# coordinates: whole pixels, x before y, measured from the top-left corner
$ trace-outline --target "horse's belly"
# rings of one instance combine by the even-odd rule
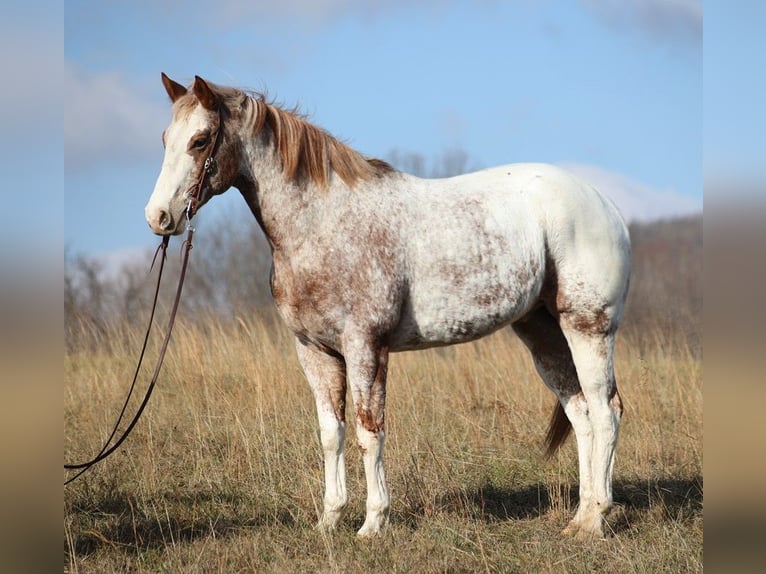
[[[395,351],[410,350],[467,342],[484,336],[524,316],[537,303],[542,281],[531,277],[529,282],[513,286],[497,284],[465,290],[449,289],[441,292],[437,290],[423,296],[416,294],[404,302],[400,321],[390,338],[391,349]]]
[[[485,317],[447,317],[427,322],[417,322],[409,320],[403,320],[391,338],[390,347],[392,351],[400,351],[422,349],[432,347],[449,345],[471,341],[484,336],[507,324],[513,320],[498,314]]]

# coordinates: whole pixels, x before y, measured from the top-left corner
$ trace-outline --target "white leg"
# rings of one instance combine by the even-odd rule
[[[367,486],[366,519],[357,536],[364,537],[377,535],[388,525],[390,498],[386,484],[384,468],[385,418],[385,394],[388,354],[388,348],[377,349],[367,344],[362,337],[349,339],[344,348],[349,382],[355,406],[357,439],[362,452]]]
[[[324,454],[325,490],[323,505],[323,513],[318,524],[318,528],[326,530],[334,529],[342,518],[348,502],[346,487],[345,461],[344,456],[345,424],[337,420],[333,414],[319,413],[321,440]]]
[[[614,334],[599,332],[604,326],[590,325],[591,331],[582,332],[589,327],[581,315],[568,314],[556,319],[542,307],[512,326],[531,351],[538,371],[546,384],[559,398],[576,436],[580,481],[578,510],[563,533],[586,537],[603,535],[603,516],[612,504],[611,480],[620,416],[622,409],[613,374],[613,356]]]
[[[581,535],[603,537],[603,517],[612,505],[612,473],[619,426],[621,409],[615,408],[610,399],[616,391],[613,369],[613,355],[614,335],[580,333],[582,332],[564,330],[570,347],[580,383],[592,434],[589,458],[590,464],[589,478],[591,495],[586,505],[582,499],[581,504],[569,530]],[[580,451],[581,475],[581,488],[587,477],[581,473],[587,461],[582,460],[583,453]],[[580,438],[578,432],[578,451],[580,447]],[[587,452],[587,446],[583,440],[583,447]],[[576,432],[575,421],[570,417]]]
[[[579,504],[576,514],[564,531],[566,535],[576,534],[583,516],[589,514],[593,498],[592,456],[593,434],[587,404],[582,393],[569,345],[556,319],[544,308],[539,308],[523,320],[513,325],[514,330],[530,350],[537,370],[543,381],[557,396],[574,430],[577,445],[579,468]]]
[[[367,491],[366,512],[365,522],[359,531],[357,536],[364,537],[378,535],[388,524],[390,501],[385,478],[383,456],[385,433],[381,430],[376,433],[369,431],[363,427],[357,425],[357,435],[362,453],[366,478]]]
[[[348,500],[346,484],[344,449],[345,437],[345,405],[346,383],[344,366],[341,360],[296,341],[297,354],[315,398],[320,430],[320,435],[324,456],[325,489],[323,513],[318,523],[318,528],[327,530],[334,529],[344,514]]]
[[[582,393],[563,400],[564,409],[572,425],[575,435],[577,447],[579,468],[579,502],[577,512],[563,533],[567,535],[576,535],[583,517],[589,513],[593,498],[592,456],[593,434],[589,417],[587,404]]]

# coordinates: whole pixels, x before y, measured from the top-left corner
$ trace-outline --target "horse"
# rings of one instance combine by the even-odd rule
[[[546,435],[547,453],[553,453],[574,429],[579,465],[579,505],[563,533],[581,538],[604,537],[605,515],[611,506],[614,456],[623,409],[613,369],[615,334],[620,323],[629,284],[631,254],[628,230],[617,208],[597,190],[559,167],[540,163],[516,163],[449,178],[423,179],[399,171],[383,161],[362,155],[298,113],[267,101],[264,95],[215,84],[197,76],[188,88],[162,74],[162,82],[172,104],[172,121],[163,133],[164,160],[144,215],[153,233],[163,236],[182,234],[190,214],[231,187],[238,189],[267,238],[272,254],[270,285],[276,308],[294,336],[297,356],[315,400],[324,460],[324,505],[317,527],[329,531],[338,525],[348,504],[344,456],[347,387],[352,398],[357,440],[363,459],[367,490],[365,519],[356,536],[377,536],[389,523],[390,498],[384,472],[386,384],[389,353],[468,342],[510,325],[529,350],[539,376],[558,399]]]

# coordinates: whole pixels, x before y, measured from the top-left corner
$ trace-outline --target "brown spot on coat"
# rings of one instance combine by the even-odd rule
[[[377,364],[375,368],[375,376],[370,386],[368,398],[362,393],[355,395],[356,407],[356,420],[361,427],[373,434],[377,434],[385,430],[385,411],[387,368],[389,351],[388,346],[382,346],[379,350]]]
[[[365,408],[360,405],[357,405],[356,410],[356,417],[359,424],[369,432],[377,434],[381,429],[373,416],[372,412],[369,408]]]
[[[346,389],[345,372],[342,376],[331,381],[328,391],[330,395],[330,399],[336,419],[340,422],[345,422],[346,400]]]
[[[604,308],[600,308],[593,311],[585,311],[569,312],[567,315],[567,321],[570,326],[579,331],[584,333],[599,334],[605,334],[609,332],[612,324],[611,318]]]

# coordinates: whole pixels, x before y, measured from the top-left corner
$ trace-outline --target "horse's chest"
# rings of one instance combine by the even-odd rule
[[[323,264],[314,264],[300,267],[294,262],[280,262],[276,257],[271,279],[272,294],[276,305],[286,324],[296,335],[322,345],[338,349],[344,328],[352,324],[363,328],[386,329],[395,319],[395,290],[391,287],[392,283],[386,275],[383,266],[369,259],[364,265],[346,265],[341,261],[323,260]]]
[[[271,289],[276,306],[289,329],[298,336],[313,339],[321,339],[323,344],[333,344],[338,336],[339,295],[331,289],[329,278],[320,272],[295,274],[292,270],[279,267],[276,263],[271,278]]]

